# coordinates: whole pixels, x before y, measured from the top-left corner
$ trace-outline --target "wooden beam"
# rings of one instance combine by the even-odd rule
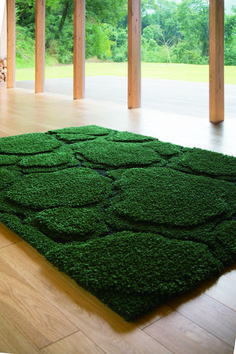
[[[45,87],[45,0],[36,0],[35,3],[35,59],[35,93],[40,93],[44,91]]]
[[[85,86],[85,0],[74,0],[74,70],[73,91],[73,95],[74,99],[80,99],[84,98]]]
[[[7,88],[11,88],[15,87],[15,0],[7,0]]]
[[[210,122],[214,123],[218,123],[224,121],[224,0],[210,0],[209,7],[209,118]]]
[[[128,108],[131,109],[140,107],[141,103],[141,0],[128,0]]]

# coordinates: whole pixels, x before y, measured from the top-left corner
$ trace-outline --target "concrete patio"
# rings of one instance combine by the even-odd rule
[[[156,110],[162,113],[198,117],[204,118],[208,120],[209,112],[209,83],[189,82],[165,80],[161,80],[142,78],[142,93],[141,104],[142,108]],[[86,77],[85,86],[85,98],[103,102],[107,102],[121,105],[127,108],[127,78],[114,76],[97,76],[93,77]],[[73,78],[64,78],[62,79],[46,79],[45,88],[46,92],[64,95],[73,97]],[[236,118],[236,85],[225,85],[225,119],[230,118]],[[17,81],[17,88],[22,88],[34,90],[34,81]]]

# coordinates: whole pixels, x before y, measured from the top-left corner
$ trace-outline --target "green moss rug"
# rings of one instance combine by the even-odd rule
[[[132,320],[174,296],[188,291],[206,279],[220,274],[224,267],[236,261],[236,157],[228,156],[195,148],[191,149],[163,142],[153,138],[126,132],[120,132],[96,126],[87,126],[0,138],[0,221],[35,248],[52,263],[70,276],[80,285],[92,293],[108,306],[127,320]]]

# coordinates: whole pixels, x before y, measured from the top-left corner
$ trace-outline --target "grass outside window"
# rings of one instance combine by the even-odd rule
[[[174,64],[148,63],[142,63],[142,77],[147,78],[167,80],[189,81],[196,82],[209,82],[209,66],[207,65]],[[102,76],[106,75],[113,76],[127,76],[127,63],[102,62],[94,63],[88,62],[85,66],[85,72],[86,76]],[[46,71],[46,79],[63,78],[73,77],[73,65],[55,65],[51,66],[46,66],[45,73]],[[21,68],[16,70],[16,81],[34,80],[35,74],[35,68]],[[236,66],[225,66],[225,84],[236,84]]]

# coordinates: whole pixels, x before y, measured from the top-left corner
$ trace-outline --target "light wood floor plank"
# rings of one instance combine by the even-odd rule
[[[207,354],[211,353],[218,354],[232,354],[233,347],[229,346],[228,344],[224,343],[195,324],[191,321],[176,312],[172,312],[172,313],[156,322],[143,330],[151,336],[156,339],[160,341],[172,352],[176,354],[190,353],[193,354]]]
[[[44,132],[50,129],[55,129],[72,126],[95,124],[114,129],[130,131],[159,138],[161,140],[191,147],[200,147],[236,156],[236,141],[235,137],[236,125],[236,119],[230,118],[225,120],[224,124],[214,125],[210,124],[207,117],[198,116],[198,118],[186,115],[185,116],[169,114],[153,110],[143,109],[127,110],[126,106],[115,104],[111,102],[103,102],[87,99],[74,101],[66,96],[49,94],[49,93],[34,95],[33,91],[18,89],[7,89],[0,88],[0,96],[1,136],[5,136],[33,132]]]
[[[0,295],[1,313],[7,318],[14,321],[38,348],[40,348],[50,344],[62,338],[66,335],[70,335],[79,329],[68,320],[55,306],[45,299],[42,293],[41,294],[35,289],[21,276],[20,272],[14,271],[10,265],[3,261],[1,256],[0,263]],[[9,247],[0,250],[5,251],[11,247],[10,245]]]
[[[12,320],[8,320],[8,318],[5,318],[1,313],[0,316],[0,352],[5,353],[29,354],[34,354],[39,353],[39,351],[33,344],[22,332],[19,328]]]
[[[233,265],[233,266],[226,268],[224,272],[223,271],[224,276],[228,277],[232,280],[236,281],[236,264]]]
[[[47,347],[40,352],[43,354],[58,354],[62,353],[77,354],[104,354],[105,352],[90,340],[80,331],[76,333]]]
[[[13,233],[8,229],[7,230],[6,226],[1,223],[0,224],[0,248],[6,247],[15,243],[22,241],[17,235]]]
[[[205,283],[200,286],[199,290],[210,297],[218,301],[233,310],[236,311],[236,284],[234,280],[225,275],[223,275],[213,283],[210,287],[206,287]]]
[[[145,315],[135,321],[135,325],[142,329],[143,329],[148,326],[166,316],[172,312],[173,310],[172,308],[165,304],[163,304],[156,309]]]
[[[187,318],[199,326],[223,341],[233,347],[235,342],[236,334],[236,312],[225,306],[219,302],[207,296],[196,291],[190,293],[172,300],[168,304],[179,313]]]

